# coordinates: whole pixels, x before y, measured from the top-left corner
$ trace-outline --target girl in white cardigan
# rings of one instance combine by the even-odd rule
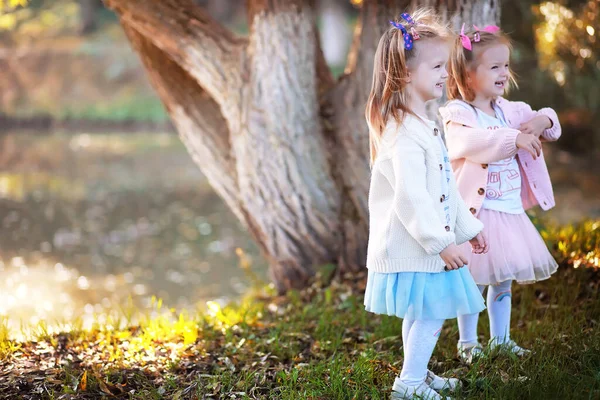
[[[403,367],[392,388],[393,398],[402,399],[422,398],[441,399],[437,391],[446,388],[453,391],[459,380],[439,378],[426,368],[440,334],[444,320],[466,314],[478,313],[485,308],[483,299],[465,264],[466,260],[457,245],[470,240],[475,253],[487,253],[487,242],[481,233],[483,226],[471,213],[458,193],[447,153],[436,124],[426,118],[425,102],[441,97],[447,76],[446,65],[449,53],[448,31],[431,12],[421,10],[411,15],[404,13],[399,21],[391,21],[391,27],[382,35],[376,52],[372,88],[366,111],[366,118],[369,125],[372,169],[369,197],[370,227],[367,264],[369,270],[365,299],[366,310],[378,314],[394,315],[403,319],[402,335],[404,355]]]

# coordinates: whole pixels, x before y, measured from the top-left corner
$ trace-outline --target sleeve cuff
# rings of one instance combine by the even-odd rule
[[[451,244],[455,243],[456,237],[454,232],[448,232],[443,236],[436,240],[431,242],[429,245],[424,247],[425,251],[430,255],[436,255],[440,254],[443,250]]]
[[[469,220],[468,225],[461,229],[461,233],[464,239],[461,242],[456,244],[461,244],[470,240],[477,236],[483,229],[484,227],[483,223],[475,217],[471,217],[473,218]]]
[[[552,126],[544,131],[543,136],[545,139],[553,141],[557,140],[560,136],[561,132],[560,123],[559,125],[558,117],[555,111],[549,108],[543,108],[538,113],[545,116],[549,118],[552,124]]]
[[[507,133],[506,137],[506,141],[504,145],[505,154],[509,154],[513,155],[517,153],[518,149],[516,145],[516,141],[517,137],[520,133],[520,131],[513,129],[512,129]]]

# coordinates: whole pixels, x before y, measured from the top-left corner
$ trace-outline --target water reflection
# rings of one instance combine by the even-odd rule
[[[51,324],[81,316],[84,327],[89,326],[95,315],[101,323],[112,310],[127,310],[131,307],[147,308],[152,306],[152,296],[162,298],[166,308],[192,309],[211,300],[215,306],[239,295],[259,277],[265,280],[265,266],[252,242],[223,203],[214,193],[175,135],[163,134],[65,135],[38,136],[19,133],[0,138],[0,291],[0,318],[8,315],[10,327],[19,328],[21,322],[34,325],[43,319]],[[586,217],[600,217],[600,184],[595,160],[584,160],[549,146],[545,149],[558,206],[543,216],[566,223]]]
[[[57,134],[44,137],[20,134],[6,136],[15,152],[0,173],[0,217],[3,233],[0,237],[0,315],[8,315],[11,327],[18,327],[20,323],[35,324],[42,320],[53,322],[83,315],[85,324],[90,324],[94,315],[103,314],[124,306],[131,296],[134,307],[150,307],[152,295],[163,299],[165,306],[190,309],[209,300],[225,301],[242,293],[252,283],[240,266],[239,253],[252,260],[252,270],[263,278],[265,266],[252,242],[226,207],[213,192],[176,137],[168,134],[70,135]]]

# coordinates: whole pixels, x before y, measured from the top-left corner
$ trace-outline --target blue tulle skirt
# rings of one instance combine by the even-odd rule
[[[369,270],[364,302],[367,311],[375,313],[396,316],[400,318],[414,320],[449,319],[455,318],[459,315],[478,313],[485,309],[484,300],[468,269],[463,267],[457,270],[438,273],[414,272],[386,273],[380,273]]]

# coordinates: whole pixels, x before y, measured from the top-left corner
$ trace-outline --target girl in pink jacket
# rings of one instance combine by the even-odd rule
[[[474,254],[466,249],[469,270],[482,293],[488,287],[487,304],[490,321],[490,347],[520,355],[529,353],[510,339],[511,285],[513,280],[523,284],[548,279],[557,269],[557,264],[549,252],[543,240],[524,211],[538,204],[545,211],[555,206],[552,187],[542,151],[542,141],[555,141],[560,137],[561,129],[556,113],[548,107],[535,112],[526,103],[508,101],[501,97],[510,84],[515,83],[509,65],[511,46],[509,38],[494,25],[464,33],[464,24],[461,33],[455,41],[449,60],[448,104],[440,110],[443,120],[450,161],[455,174],[459,190],[471,212],[484,223],[484,231],[491,245],[488,254]],[[458,347],[459,357],[469,363],[483,352],[477,338],[478,314],[458,316],[460,336]]]

